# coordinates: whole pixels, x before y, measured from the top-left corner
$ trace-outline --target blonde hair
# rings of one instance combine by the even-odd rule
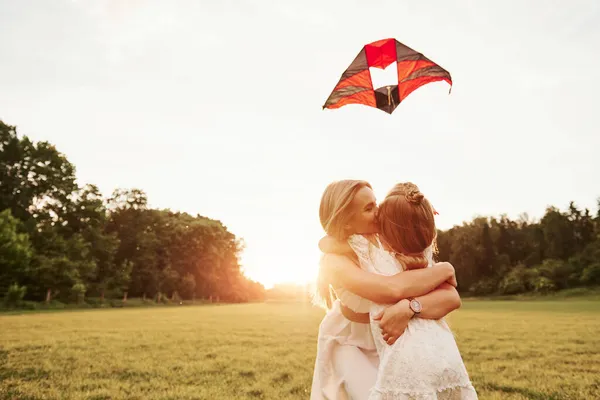
[[[353,215],[350,211],[350,206],[356,195],[364,187],[372,188],[368,182],[360,180],[341,180],[329,184],[322,195],[319,212],[320,221],[323,228],[327,234],[334,237],[339,240],[344,240],[348,238],[349,234],[345,228]]]
[[[407,182],[395,185],[386,197],[379,207],[379,214],[380,234],[382,238],[392,249],[396,254],[397,259],[401,262],[406,270],[427,267],[429,261],[424,251],[432,245],[435,249],[436,228],[434,218],[434,210],[430,203],[415,184]]]
[[[367,182],[362,180],[342,180],[333,182],[327,186],[321,198],[319,213],[320,223],[327,234],[334,237],[339,240],[346,240],[350,234],[347,229],[347,225],[353,215],[350,207],[357,193],[362,189],[366,187],[372,189],[371,185]],[[332,298],[334,294],[332,291],[329,277],[320,268],[317,280],[316,290],[313,299],[316,303],[329,309],[332,305]]]

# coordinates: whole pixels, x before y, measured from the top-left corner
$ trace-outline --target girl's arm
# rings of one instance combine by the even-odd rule
[[[406,271],[392,276],[385,276],[367,272],[358,267],[348,256],[333,254],[325,254],[321,260],[320,267],[334,286],[342,287],[362,297],[378,303],[395,303],[408,297],[422,296],[430,292],[453,277],[455,272],[453,266],[447,262],[439,263],[430,268]]]
[[[439,319],[444,317],[451,312],[461,307],[462,302],[458,293],[455,287],[447,283],[442,283],[437,289],[423,296],[417,296],[416,299],[422,304],[422,310],[418,316],[419,318],[430,319]]]
[[[435,290],[425,295],[415,298],[421,303],[422,309],[417,318],[430,319],[439,319],[444,317],[461,306],[460,296],[454,287],[447,283],[443,283]],[[372,319],[379,321],[382,331],[383,339],[391,346],[404,332],[410,320],[415,316],[413,311],[410,309],[408,300],[401,300],[400,302],[387,308]]]
[[[429,293],[422,296],[413,297],[421,303],[422,311],[419,313],[418,318],[427,319],[439,319],[444,317],[453,311],[461,307],[462,303],[456,288],[445,282]],[[403,312],[409,313],[412,318],[414,313],[409,306],[409,300],[402,300],[397,303],[387,308],[373,319],[385,321],[385,315],[388,313],[395,313],[400,314]]]

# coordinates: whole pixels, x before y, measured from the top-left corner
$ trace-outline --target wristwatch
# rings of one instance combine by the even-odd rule
[[[409,302],[409,306],[410,308],[414,313],[414,315],[416,315],[420,314],[422,310],[422,306],[420,302],[417,299],[413,298],[408,298]]]

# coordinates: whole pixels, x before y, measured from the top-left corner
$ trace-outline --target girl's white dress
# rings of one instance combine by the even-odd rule
[[[390,347],[384,340],[378,321],[374,321],[372,317],[389,305],[382,305],[371,302],[371,323],[372,332],[379,357],[379,367],[375,383],[370,392],[369,400],[476,400],[478,396],[470,380],[452,332],[444,319],[432,320],[417,318],[410,320],[406,332]],[[370,272],[390,276],[403,271],[403,267],[396,258],[380,246],[375,246],[362,236],[354,235],[349,239],[349,243],[358,256],[362,268]],[[433,266],[432,251],[428,248],[429,267]]]

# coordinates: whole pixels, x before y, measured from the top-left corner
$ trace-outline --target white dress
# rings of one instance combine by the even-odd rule
[[[357,313],[369,313],[373,303],[341,288],[335,288],[338,298],[326,314],[321,323],[319,328],[316,358],[310,400],[366,400],[376,380],[379,362],[378,354],[369,323],[352,322],[343,315],[341,309],[342,304]]]
[[[374,321],[372,317],[388,306],[372,303],[370,312],[372,331],[380,359],[379,368],[375,384],[370,393],[369,400],[474,400],[478,398],[475,389],[471,383],[453,334],[444,319],[432,320],[417,318],[410,320],[404,334],[391,346],[384,341],[378,321]],[[371,244],[367,239],[359,235],[355,235],[350,238],[349,243],[359,257],[362,268],[370,272],[390,276],[403,271],[403,267],[394,256],[382,248]],[[429,266],[433,265],[431,249],[428,250]]]

